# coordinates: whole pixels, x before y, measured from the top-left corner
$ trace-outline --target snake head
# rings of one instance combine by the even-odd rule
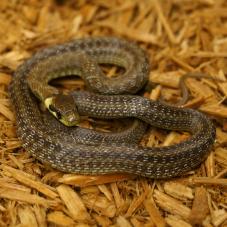
[[[79,124],[80,118],[79,114],[77,110],[75,102],[72,96],[70,95],[58,94],[58,95],[47,98],[46,97],[45,104],[45,105],[50,112],[51,113],[62,123],[67,126],[75,126]]]

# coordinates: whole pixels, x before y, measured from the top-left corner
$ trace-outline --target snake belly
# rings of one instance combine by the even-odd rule
[[[133,144],[128,143],[126,144],[116,141],[112,144],[104,141],[97,144],[92,142],[92,135],[90,143],[85,143],[88,139],[84,133],[78,132],[78,128],[69,128],[64,126],[56,120],[41,112],[37,103],[37,99],[30,91],[26,78],[33,68],[43,60],[69,52],[74,52],[83,51],[90,56],[97,56],[100,49],[114,53],[117,49],[119,54],[125,54],[118,50],[125,49],[127,52],[130,46],[129,42],[120,40],[115,38],[86,38],[46,49],[36,54],[17,69],[9,89],[10,94],[16,114],[18,136],[22,140],[24,148],[29,151],[32,155],[43,162],[49,163],[53,167],[62,171],[83,174],[130,173],[152,178],[167,178],[181,175],[186,172],[195,168],[203,161],[208,154],[215,140],[215,129],[213,123],[203,114],[195,110],[179,108],[165,105],[159,102],[150,100],[143,97],[132,95],[126,95],[123,93],[132,93],[141,89],[135,84],[144,84],[144,78],[143,73],[150,67],[145,64],[138,70],[142,73],[136,82],[126,79],[126,86],[120,81],[119,88],[122,89],[119,93],[124,95],[105,95],[83,91],[73,92],[72,94],[80,114],[98,118],[121,118],[130,117],[137,118],[153,126],[165,129],[187,131],[193,135],[185,141],[178,144],[165,147],[146,148]],[[145,54],[139,54],[136,59],[140,60]],[[126,92],[123,89],[127,88]]]

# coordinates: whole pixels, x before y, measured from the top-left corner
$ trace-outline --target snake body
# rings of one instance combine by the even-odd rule
[[[22,141],[25,148],[36,158],[62,171],[84,174],[130,173],[153,178],[166,178],[180,175],[198,166],[208,154],[214,142],[215,136],[215,129],[213,123],[203,114],[195,110],[179,108],[165,105],[159,102],[135,95],[125,95],[125,93],[133,93],[139,90],[146,80],[149,66],[146,54],[139,47],[126,41],[115,38],[86,38],[49,48],[39,52],[20,66],[16,71],[9,90],[12,101],[16,114],[18,135]],[[86,84],[93,92],[79,91],[70,94],[75,102],[79,115],[87,115],[97,118],[118,118],[133,117],[141,120],[156,127],[173,130],[181,130],[190,132],[192,136],[187,140],[178,144],[165,147],[144,148],[131,142],[133,133],[123,132],[125,138],[130,138],[125,143],[118,137],[119,133],[113,134],[114,141],[106,140],[108,134],[98,134],[74,127],[66,127],[47,113],[42,113],[39,108],[36,97],[32,94],[27,81],[27,76],[32,74],[37,77],[37,71],[45,73],[38,74],[54,77],[57,73],[65,75],[65,66],[70,63],[66,68],[75,64],[70,60],[74,53],[84,53],[99,63],[107,63],[119,65],[127,69],[124,76],[129,76],[129,79],[118,78],[110,79],[98,78],[92,74],[91,81]],[[53,59],[62,59],[63,69],[59,64]],[[90,63],[86,67],[93,72],[94,68],[89,68]],[[121,95],[105,95],[96,93],[113,94]],[[93,89],[93,84],[98,85]]]

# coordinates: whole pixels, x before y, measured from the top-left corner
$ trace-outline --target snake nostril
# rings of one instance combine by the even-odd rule
[[[72,123],[73,122],[77,121],[77,119],[75,115],[71,115],[68,117],[68,121]]]

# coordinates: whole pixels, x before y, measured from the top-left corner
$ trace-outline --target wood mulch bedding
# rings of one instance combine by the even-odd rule
[[[171,226],[175,227],[202,226],[227,226],[227,121],[227,109],[226,105],[227,89],[227,18],[227,2],[223,0],[168,0],[164,1],[152,0],[96,0],[90,1],[80,0],[76,1],[70,0],[0,0],[0,142],[1,157],[0,174],[0,226],[112,226],[126,227],[131,226]],[[217,134],[215,145],[206,161],[197,169],[179,178],[167,180],[155,180],[127,175],[82,176],[60,172],[34,159],[21,147],[21,143],[16,136],[15,117],[10,102],[7,89],[15,70],[24,60],[40,49],[77,38],[89,36],[103,36],[106,35],[116,36],[135,41],[148,52],[152,66],[150,77],[152,88],[143,94],[152,99],[158,99],[161,95],[168,103],[173,103],[180,99],[181,93],[178,87],[179,79],[184,73],[198,71],[208,74],[212,77],[223,81],[189,78],[186,83],[190,93],[190,99],[185,106],[197,109],[210,116],[216,124]],[[148,146],[159,146],[177,143],[188,137],[187,133],[173,132],[150,128],[142,142]],[[99,122],[89,119],[82,122],[82,126],[99,128],[109,132],[117,123]],[[62,80],[57,83],[66,89],[84,88],[83,82],[79,80]],[[110,75],[115,73],[116,67],[104,69]]]

